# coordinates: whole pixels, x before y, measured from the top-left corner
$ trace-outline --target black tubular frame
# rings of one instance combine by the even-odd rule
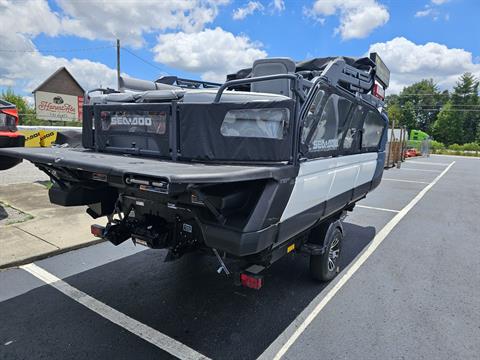
[[[235,86],[242,85],[250,84],[255,82],[259,82],[273,80],[284,79],[288,79],[292,81],[294,86],[291,87],[295,94],[301,98],[303,98],[299,91],[298,84],[301,80],[301,76],[296,74],[279,74],[263,76],[234,80],[228,81],[221,85],[217,92],[216,96],[213,103],[218,103],[220,100],[223,93],[227,88]]]

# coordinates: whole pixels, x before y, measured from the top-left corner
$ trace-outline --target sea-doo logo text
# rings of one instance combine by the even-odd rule
[[[147,126],[151,126],[152,124],[152,118],[150,117],[138,116],[112,116],[111,119],[111,125],[132,125]]]

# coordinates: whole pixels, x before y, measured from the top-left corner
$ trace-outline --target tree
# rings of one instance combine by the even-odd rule
[[[401,115],[401,109],[399,105],[395,103],[393,103],[388,105],[387,110],[388,117],[391,123],[395,122],[395,124],[399,124],[400,123]]]
[[[452,96],[452,106],[457,111],[455,115],[462,119],[463,125],[463,132],[464,136],[460,144],[469,143],[475,141],[479,126],[479,120],[480,118],[478,110],[480,110],[478,92],[479,86],[479,82],[472,74],[467,72],[462,75],[454,88]]]
[[[409,102],[408,108],[403,112],[404,120],[402,120],[409,129],[419,129],[428,133],[429,133],[438,113],[442,103],[448,100],[448,92],[440,93],[433,79],[424,79],[420,81],[404,88],[398,96],[398,103],[403,110]],[[412,116],[414,120],[412,122]]]
[[[19,114],[26,114],[31,108],[22,96],[15,94],[13,90],[10,88],[5,91],[2,91],[1,98],[11,103],[16,105]]]
[[[39,124],[40,120],[36,120],[35,111],[27,102],[21,95],[15,94],[13,90],[10,88],[5,91],[3,91],[0,97],[9,102],[16,105],[19,116],[19,124],[24,125],[35,125]]]
[[[459,144],[463,143],[464,136],[463,131],[463,121],[462,117],[457,115],[452,106],[452,102],[448,101],[442,108],[432,128],[435,139],[436,140],[441,142],[448,146],[455,143]]]
[[[400,125],[405,126],[410,131],[413,129],[418,129],[419,127],[417,121],[417,113],[413,103],[409,101],[405,103],[401,110],[400,123]]]

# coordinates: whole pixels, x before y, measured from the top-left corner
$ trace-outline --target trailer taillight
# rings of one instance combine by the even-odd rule
[[[372,94],[376,97],[382,100],[386,99],[385,98],[385,90],[380,84],[376,83],[375,82],[372,92]]]
[[[240,278],[242,286],[258,290],[259,289],[263,286],[263,277],[259,275],[254,275],[245,273],[241,273]]]
[[[105,229],[106,228],[100,225],[94,224],[92,225],[91,226],[91,234],[95,236],[95,237],[102,238],[104,234]]]

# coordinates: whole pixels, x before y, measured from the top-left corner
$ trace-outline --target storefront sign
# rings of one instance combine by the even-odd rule
[[[36,114],[38,119],[53,121],[81,121],[83,97],[39,91],[35,91],[35,98]]]

